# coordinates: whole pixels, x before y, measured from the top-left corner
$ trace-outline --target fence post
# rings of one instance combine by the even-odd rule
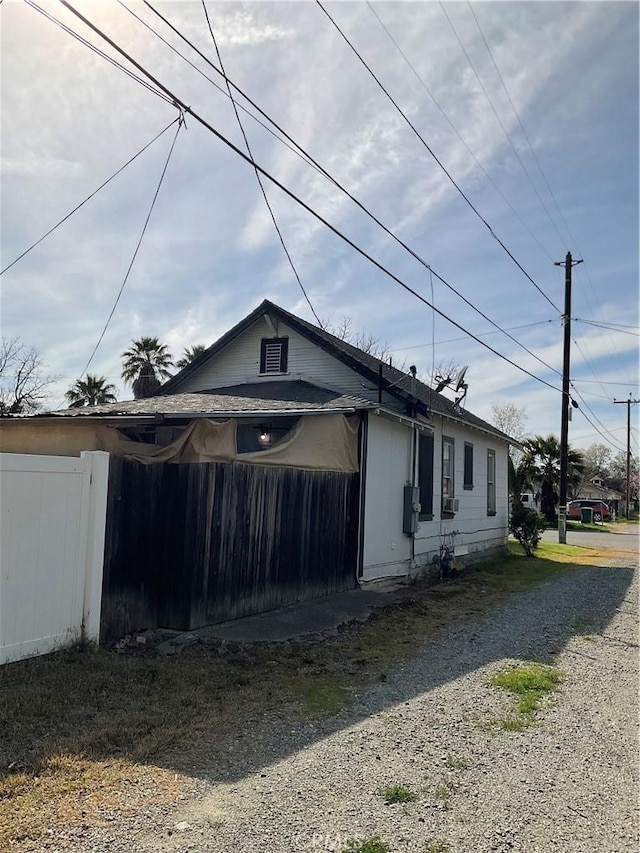
[[[84,557],[83,631],[83,639],[98,643],[100,635],[100,624],[104,559],[109,463],[109,453],[102,451],[83,451],[80,456],[86,467],[86,475],[89,487],[88,492],[86,549]]]

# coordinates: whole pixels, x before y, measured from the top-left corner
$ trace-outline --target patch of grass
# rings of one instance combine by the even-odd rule
[[[440,802],[440,805],[443,810],[448,810],[450,806],[450,801],[452,796],[456,789],[456,787],[451,781],[443,781],[434,788],[432,792],[433,797]]]
[[[377,835],[367,839],[349,839],[346,844],[342,849],[341,853],[390,853],[390,846]]]
[[[463,759],[458,759],[448,756],[445,762],[445,768],[458,771],[468,768],[468,762]]]
[[[556,689],[563,677],[562,671],[556,668],[536,663],[528,663],[520,666],[507,668],[490,678],[490,684],[506,690],[517,697],[516,713],[521,717],[509,718],[502,721],[502,727],[511,730],[518,730],[518,726],[523,727],[527,720],[531,721],[543,698]]]
[[[450,850],[449,845],[441,840],[434,840],[428,844],[423,850],[423,853],[446,853]]]
[[[399,784],[391,784],[382,788],[377,792],[384,800],[386,805],[412,802],[418,799],[418,795],[406,786]]]
[[[534,722],[533,718],[520,715],[521,716],[515,716],[497,717],[493,718],[488,721],[488,726],[498,728],[504,731],[521,731],[531,726]]]

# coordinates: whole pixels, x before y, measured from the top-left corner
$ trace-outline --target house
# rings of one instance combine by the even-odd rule
[[[454,546],[456,560],[473,561],[505,551],[508,534],[508,436],[416,379],[265,300],[150,398],[0,421],[1,449],[15,452],[74,453],[95,448],[112,453],[103,607],[109,633],[155,625],[191,629],[369,583],[406,578],[433,571],[444,546]]]
[[[626,497],[620,492],[612,488],[606,486],[602,478],[598,476],[591,478],[582,485],[576,497],[580,499],[587,499],[600,500],[607,504],[618,516],[626,513]]]

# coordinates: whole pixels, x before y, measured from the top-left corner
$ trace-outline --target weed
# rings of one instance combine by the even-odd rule
[[[390,846],[378,836],[374,836],[368,839],[349,839],[346,844],[342,849],[341,853],[390,853]]]
[[[458,759],[448,756],[445,762],[445,767],[452,770],[462,770],[468,768],[468,762],[463,759]]]
[[[450,849],[448,845],[444,842],[440,840],[435,840],[427,845],[424,849],[422,853],[446,853]]]
[[[564,676],[560,669],[536,663],[529,663],[518,667],[509,668],[491,677],[490,681],[492,685],[500,687],[514,694],[519,697],[515,712],[529,717],[536,711],[543,697],[555,689]]]
[[[385,804],[409,803],[418,799],[418,795],[407,787],[401,784],[391,784],[380,789],[377,793],[384,798]]]
[[[443,810],[448,810],[450,806],[450,800],[452,795],[455,791],[455,785],[448,781],[442,782],[433,789],[432,794],[434,798],[440,801],[440,805]]]

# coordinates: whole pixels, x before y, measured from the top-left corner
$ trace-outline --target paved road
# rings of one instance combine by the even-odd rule
[[[640,526],[620,523],[610,527],[616,532],[595,532],[588,530],[572,529],[567,532],[567,544],[595,548],[602,548],[626,551],[638,555],[640,548]],[[543,541],[558,542],[558,533],[554,530],[546,530],[543,534]]]

